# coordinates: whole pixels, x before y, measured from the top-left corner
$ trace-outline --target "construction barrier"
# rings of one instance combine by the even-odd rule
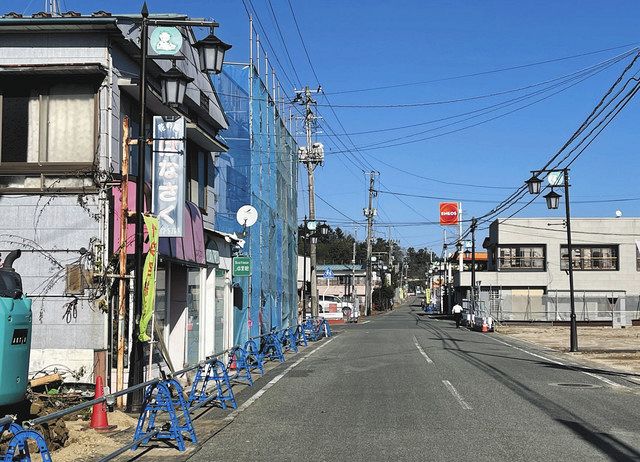
[[[113,405],[117,397],[125,395],[144,388],[143,407],[137,423],[132,442],[104,457],[100,461],[108,461],[153,440],[172,440],[179,451],[186,451],[185,435],[192,443],[198,442],[191,418],[191,413],[208,404],[215,404],[224,409],[230,407],[236,410],[237,404],[231,382],[233,380],[253,387],[252,371],[258,371],[264,376],[264,360],[284,362],[286,351],[298,352],[298,346],[308,346],[308,339],[315,341],[332,335],[328,322],[321,318],[309,318],[303,324],[248,339],[243,347],[237,346],[211,356],[205,360],[167,376],[161,371],[162,376],[114,393],[104,394],[99,380],[96,381],[96,395],[92,400],[24,422],[22,426],[15,423],[15,418],[8,416],[0,419],[0,435],[7,431],[13,435],[8,444],[8,449],[1,459],[5,462],[21,461],[31,462],[27,441],[32,440],[36,443],[42,462],[53,462],[44,437],[32,427],[51,421],[92,406],[100,411],[107,405]],[[195,376],[187,397],[176,378],[195,369]],[[105,428],[108,424],[101,414],[91,418],[97,428]],[[167,414],[169,421],[158,428],[157,419],[159,413]],[[231,377],[228,370],[235,365],[235,372]],[[227,365],[219,358],[227,357]]]

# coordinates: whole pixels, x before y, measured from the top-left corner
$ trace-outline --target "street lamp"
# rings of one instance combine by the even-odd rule
[[[187,85],[194,80],[186,75],[176,67],[174,62],[174,66],[169,70],[164,72],[159,76],[162,90],[162,102],[169,106],[175,107],[181,105],[183,102],[186,91]]]
[[[140,45],[141,49],[140,60],[139,99],[139,130],[137,142],[138,148],[136,191],[135,252],[135,280],[133,313],[135,319],[140,319],[142,314],[143,294],[142,276],[144,272],[144,226],[143,217],[144,211],[145,171],[146,149],[149,141],[145,133],[146,121],[147,68],[149,42],[149,26],[192,27],[217,27],[218,23],[211,21],[149,18],[149,12],[145,1],[141,10],[141,17],[139,21],[140,31]],[[185,94],[187,85],[191,80],[174,66],[172,69],[160,75],[164,103],[173,106],[181,104]],[[130,361],[129,386],[137,385],[143,382],[144,376],[143,366],[144,358],[144,352],[143,343],[138,339],[139,331],[133,336],[130,348]],[[142,409],[143,389],[141,388],[131,393],[127,403],[128,410],[132,412],[138,412]],[[200,45],[201,51],[206,52],[207,46]],[[174,55],[168,55],[164,58],[176,59]],[[159,55],[153,59],[163,59]],[[176,54],[180,51],[177,47]]]
[[[525,182],[531,194],[540,194],[541,190],[540,186],[542,182],[538,176],[542,173],[561,173],[562,177],[555,177],[551,182],[551,191],[544,196],[548,209],[557,209],[561,195],[552,190],[554,186],[559,186],[560,179],[562,179],[564,188],[566,226],[567,232],[568,273],[569,279],[570,303],[570,352],[578,352],[578,344],[575,305],[574,292],[573,267],[573,257],[571,233],[571,221],[569,191],[569,168],[564,168],[560,169],[556,169],[532,171],[532,177]]]
[[[211,32],[208,36],[194,44],[194,46],[198,51],[199,56],[200,68],[203,72],[208,72],[218,74],[222,71],[222,67],[224,60],[225,53],[231,48],[231,45],[225,43],[214,35],[212,27]]]
[[[542,181],[534,174],[530,179],[525,181],[525,183],[528,187],[529,193],[532,194],[538,194],[540,193],[541,185]]]
[[[552,189],[549,193],[544,196],[545,199],[547,204],[548,209],[557,209],[559,205],[559,200],[561,196]]]
[[[325,221],[313,220],[308,220],[306,216],[303,221],[304,225],[303,244],[303,292],[302,296],[303,302],[303,320],[306,319],[307,295],[306,275],[307,244],[309,238],[315,238],[321,235],[327,235],[330,228]],[[314,274],[312,270],[311,274],[312,278]]]

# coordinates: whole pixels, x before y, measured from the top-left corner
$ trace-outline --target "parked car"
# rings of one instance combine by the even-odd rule
[[[352,303],[334,295],[319,295],[318,299],[319,311],[319,316],[329,320],[344,319],[343,309],[350,312],[349,321],[357,322],[359,316],[359,312],[356,312]]]

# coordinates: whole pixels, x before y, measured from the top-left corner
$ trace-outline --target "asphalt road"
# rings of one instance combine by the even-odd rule
[[[324,340],[319,349],[292,366],[309,351],[283,365],[279,373],[286,372],[257,399],[243,409],[229,425],[204,444],[190,460],[197,461],[337,460],[354,461],[374,460],[421,461],[553,461],[640,460],[640,390],[636,384],[614,374],[572,366],[532,347],[496,334],[484,334],[456,328],[452,321],[419,316],[419,307],[406,306],[362,324],[344,326],[330,341]]]

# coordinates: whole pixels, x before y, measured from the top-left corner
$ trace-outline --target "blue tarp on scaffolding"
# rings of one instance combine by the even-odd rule
[[[219,156],[216,169],[218,204],[215,220],[215,228],[225,232],[243,232],[242,228],[236,221],[236,212],[243,205],[250,204],[258,210],[258,222],[248,229],[244,253],[252,258],[251,299],[249,304],[248,278],[235,278],[234,283],[239,283],[244,288],[245,300],[243,311],[250,305],[249,317],[244,313],[234,313],[234,338],[237,344],[250,336],[259,335],[273,328],[282,328],[297,323],[297,147],[294,139],[286,128],[276,102],[254,70],[252,80],[250,76],[251,67],[227,64],[224,71],[213,80],[229,122],[229,129],[222,134],[230,150]]]

